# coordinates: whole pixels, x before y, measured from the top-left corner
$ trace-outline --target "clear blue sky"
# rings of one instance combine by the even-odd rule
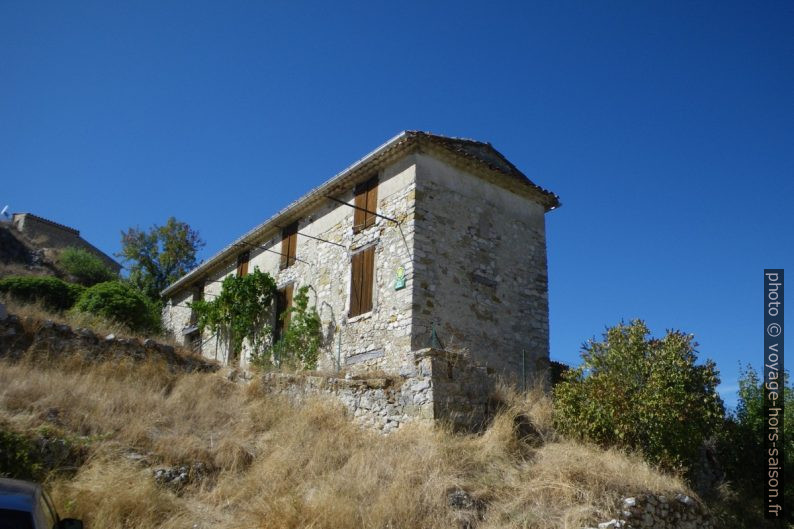
[[[490,141],[531,178],[560,195],[564,207],[547,215],[550,283],[552,358],[576,364],[581,342],[623,319],[643,317],[657,335],[672,327],[696,334],[702,357],[715,358],[722,373],[724,398],[733,404],[739,360],[760,366],[762,350],[762,268],[794,265],[794,2],[781,2],[388,2],[132,2],[4,2],[0,6],[0,199],[14,211],[29,211],[81,229],[85,237],[107,252],[118,252],[121,229],[163,223],[171,214],[197,228],[208,243],[203,258],[405,128]]]

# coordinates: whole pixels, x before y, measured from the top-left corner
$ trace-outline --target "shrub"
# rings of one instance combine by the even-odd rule
[[[283,336],[273,347],[273,361],[278,365],[284,363],[291,367],[307,369],[316,369],[322,338],[321,321],[315,307],[308,308],[308,287],[302,286],[293,300],[293,305],[279,317],[284,318],[288,313],[290,318],[288,327]]]
[[[718,458],[726,473],[726,477],[742,496],[742,500],[739,511],[746,510],[745,502],[749,499],[755,500],[755,504],[760,506],[764,505],[762,496],[766,474],[760,470],[766,468],[768,455],[764,445],[765,425],[764,392],[762,378],[751,366],[740,372],[737,409],[726,418],[725,423],[718,436]],[[779,392],[783,397],[784,413],[778,446],[782,446],[783,459],[783,476],[791,476],[794,471],[794,390],[786,373]],[[794,496],[789,495],[783,498],[785,513],[794,520]]]
[[[58,257],[58,261],[61,269],[72,277],[79,283],[86,286],[91,286],[95,284],[114,280],[118,277],[113,271],[109,269],[102,259],[82,248],[69,247],[63,250]]]
[[[47,309],[58,311],[66,310],[72,307],[84,289],[82,286],[66,282],[52,276],[12,276],[0,279],[0,291],[21,302],[32,303],[40,302]]]
[[[134,331],[145,332],[160,332],[160,319],[157,306],[153,303],[142,293],[130,285],[119,281],[111,281],[97,284],[85,290],[74,306],[74,310],[93,314],[122,324]]]
[[[682,468],[692,464],[703,441],[712,434],[722,422],[723,406],[716,391],[719,380],[715,364],[711,361],[697,366],[694,336],[671,330],[661,339],[649,338],[649,330],[643,321],[636,320],[627,325],[622,323],[606,330],[603,341],[591,340],[584,345],[582,365],[567,372],[563,380],[555,389],[555,424],[563,434],[586,439],[604,446],[621,446],[640,450],[649,461],[667,468]]]
[[[6,424],[0,423],[0,477],[6,477],[16,479],[40,479],[42,475],[42,466],[36,455],[35,445],[30,439],[10,429]]]

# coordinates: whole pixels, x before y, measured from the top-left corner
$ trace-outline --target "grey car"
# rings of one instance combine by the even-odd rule
[[[49,497],[38,483],[12,479],[0,478],[0,529],[82,529],[83,525],[80,520],[70,519],[60,519]]]

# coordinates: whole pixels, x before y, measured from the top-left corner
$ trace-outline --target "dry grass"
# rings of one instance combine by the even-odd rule
[[[165,335],[158,336],[136,333],[123,324],[88,313],[73,311],[56,312],[48,310],[40,303],[19,302],[8,296],[0,296],[0,301],[5,305],[8,312],[23,319],[27,318],[38,321],[49,320],[68,325],[74,329],[81,328],[88,328],[100,335],[106,335],[113,334],[118,337],[133,338],[143,340],[147,338],[153,338],[160,342],[176,346],[182,346],[170,337]]]
[[[50,484],[60,509],[72,516],[82,517],[91,528],[208,527],[250,528],[455,527],[457,515],[447,507],[446,492],[459,486],[485,502],[487,509],[479,527],[577,528],[607,518],[621,495],[646,491],[673,492],[687,489],[679,479],[656,472],[637,458],[557,439],[551,427],[551,404],[541,392],[505,396],[511,404],[482,435],[459,435],[441,428],[408,426],[387,437],[354,427],[338,406],[315,399],[296,409],[283,400],[260,393],[256,384],[235,384],[216,374],[171,375],[156,365],[120,365],[116,364],[43,366],[0,362],[0,419],[20,431],[29,431],[57,417],[55,427],[69,434],[88,436],[92,445],[90,459],[73,478],[53,477]],[[203,481],[176,493],[156,485],[150,472],[153,465],[202,462],[211,472]],[[533,444],[516,437],[515,416],[528,416],[538,433]],[[146,455],[146,465],[127,457],[131,450]]]

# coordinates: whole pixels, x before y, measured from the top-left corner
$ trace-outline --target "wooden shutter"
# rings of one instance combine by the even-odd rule
[[[368,183],[366,199],[366,207],[367,211],[365,215],[364,228],[366,228],[374,225],[376,218],[375,213],[377,210],[377,203],[378,181],[377,177],[373,177]]]
[[[199,281],[194,287],[192,298],[192,302],[201,301],[204,299],[204,290],[205,286],[204,281]],[[197,314],[195,310],[191,308],[191,313],[189,323],[191,326],[197,324]]]
[[[351,261],[351,279],[350,310],[349,314],[351,317],[361,314],[361,287],[363,263],[363,254],[360,252],[353,255]]]
[[[377,196],[378,178],[375,176],[369,180],[356,186],[354,193],[355,198],[354,203],[355,208],[353,226],[354,233],[358,233],[363,229],[374,225],[376,216],[375,215],[377,208]]]
[[[294,264],[296,256],[298,225],[297,221],[282,230],[281,260],[280,265],[280,269],[284,269]]]
[[[293,293],[293,284],[290,284],[277,292],[276,301],[276,324],[274,328],[274,332],[273,341],[276,342],[283,336],[289,326],[290,314],[284,312],[292,305]]]
[[[374,263],[375,246],[372,246],[361,252],[363,255],[363,261],[362,280],[361,313],[365,313],[371,311],[373,306]]]
[[[372,246],[353,255],[351,262],[351,292],[350,311],[349,315],[352,317],[371,311],[373,306],[374,262],[375,247]]]
[[[240,277],[247,275],[248,271],[248,267],[250,256],[250,251],[245,251],[238,256],[237,265],[237,276]]]

